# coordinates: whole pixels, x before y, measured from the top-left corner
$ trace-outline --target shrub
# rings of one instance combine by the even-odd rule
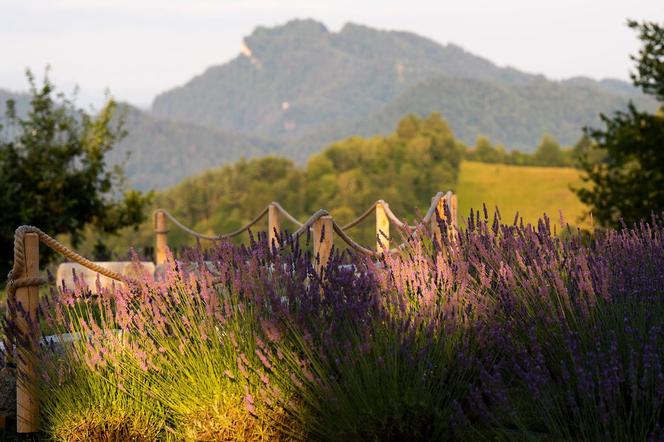
[[[491,222],[485,209],[484,218],[471,214],[467,229],[442,238],[442,245],[430,240],[427,233],[412,234],[402,253],[375,261],[349,253],[334,253],[321,279],[315,274],[311,256],[293,242],[278,254],[269,248],[263,233],[245,247],[224,243],[207,250],[190,250],[155,279],[147,275],[135,284],[103,291],[94,299],[81,287],[55,289],[40,306],[47,327],[61,333],[74,333],[82,339],[43,346],[44,413],[49,434],[59,440],[145,438],[184,440],[504,440],[659,440],[664,426],[664,335],[661,327],[664,307],[664,217],[613,231],[556,235],[546,217],[538,225],[502,224],[498,212]]]

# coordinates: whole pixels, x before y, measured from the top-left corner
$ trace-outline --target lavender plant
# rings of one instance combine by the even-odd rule
[[[504,382],[509,388],[514,414],[512,423],[527,434],[566,440],[660,440],[663,421],[664,379],[660,362],[664,351],[661,328],[663,319],[664,263],[663,220],[659,217],[619,231],[598,232],[588,242],[580,232],[562,239],[553,235],[548,219],[543,219],[538,226],[501,226],[497,220],[490,226],[486,215],[483,221],[475,220],[461,239],[464,253],[480,280],[486,297],[494,300],[491,343],[502,349],[505,359]]]
[[[408,233],[409,241],[402,253],[376,261],[346,252],[335,251],[322,277],[316,274],[308,248],[282,237],[283,250],[269,248],[264,233],[252,238],[247,247],[223,243],[211,248],[185,251],[155,278],[145,275],[138,284],[106,290],[92,298],[84,287],[60,288],[42,301],[41,312],[46,327],[62,337],[42,348],[44,415],[49,434],[57,440],[119,440],[479,440],[662,440],[664,420],[664,374],[661,367],[664,348],[664,219],[660,216],[623,229],[587,234],[569,231],[559,236],[546,217],[536,226],[502,223],[498,212],[491,221],[485,209],[483,218],[472,213],[465,229],[433,242],[425,229]]]

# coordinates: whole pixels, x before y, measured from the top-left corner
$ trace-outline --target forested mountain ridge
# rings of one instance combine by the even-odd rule
[[[552,82],[541,78],[522,85],[501,85],[480,80],[438,76],[418,83],[395,98],[378,111],[364,119],[325,128],[292,141],[290,145],[291,150],[297,153],[296,159],[302,159],[318,151],[317,145],[326,145],[336,140],[339,132],[364,136],[389,132],[395,121],[407,114],[425,115],[445,109],[444,117],[455,131],[456,137],[471,146],[480,134],[510,149],[532,152],[544,134],[563,134],[559,140],[564,145],[573,145],[582,135],[581,121],[586,125],[597,126],[601,123],[598,109],[622,109],[627,101],[624,95],[603,93],[599,85],[587,87],[574,83]],[[639,100],[639,104],[648,106],[646,100]],[[528,145],[515,140],[530,140]]]
[[[130,185],[141,190],[164,187],[175,184],[196,173],[240,159],[279,153],[280,147],[275,142],[248,135],[230,133],[194,124],[157,118],[148,113],[126,103],[120,103],[116,117],[123,119],[127,135],[108,154],[109,164],[123,164]],[[11,99],[16,102],[16,111],[19,116],[25,116],[30,108],[30,95],[0,89],[0,125],[6,126],[5,116],[6,102]],[[16,128],[5,127],[0,136],[14,136]]]
[[[241,132],[248,131],[267,136],[298,136],[332,123],[337,123],[367,116],[419,81],[440,74],[500,81],[508,84],[529,82],[532,77],[511,69],[500,69],[488,61],[471,55],[454,45],[442,46],[432,41],[407,32],[381,31],[354,24],[346,24],[339,33],[330,32],[320,23],[310,20],[296,20],[275,28],[258,28],[245,39],[242,53],[227,63],[212,67],[183,86],[161,94],[153,102],[153,112],[157,115]]]
[[[124,119],[124,125],[128,135],[110,152],[109,159],[111,163],[124,165],[125,172],[132,185],[140,189],[162,188],[179,182],[193,174],[240,159],[279,153],[280,147],[274,142],[249,135],[231,133],[190,123],[160,119],[127,104],[121,104],[119,113]]]
[[[597,123],[599,113],[624,108],[631,98],[640,108],[656,106],[626,82],[608,79],[597,81],[581,76],[562,81],[550,81],[543,76],[525,73],[509,67],[500,67],[453,44],[443,45],[409,32],[378,30],[355,24],[347,24],[338,32],[330,32],[322,24],[312,20],[295,20],[273,28],[258,28],[244,40],[242,53],[227,63],[212,67],[186,84],[161,94],[154,101],[152,111],[156,115],[236,132],[245,132],[282,141],[285,155],[301,160],[335,140],[355,134],[368,135],[388,132],[398,119],[407,113],[422,115],[438,111],[450,122],[453,129],[464,142],[471,144],[481,133],[510,148],[532,151],[544,132],[549,132],[564,144],[573,144],[580,136],[582,126]]]

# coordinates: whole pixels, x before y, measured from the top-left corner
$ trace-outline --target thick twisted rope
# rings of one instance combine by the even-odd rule
[[[64,256],[70,260],[104,276],[125,283],[133,282],[133,279],[127,277],[119,273],[110,270],[85,258],[64,245],[34,226],[24,225],[16,229],[14,237],[14,261],[13,266],[8,275],[7,290],[9,298],[13,300],[16,290],[21,287],[34,286],[39,286],[47,283],[46,278],[40,276],[36,277],[29,277],[25,275],[25,266],[26,262],[24,241],[26,233],[34,233],[38,235],[40,241],[50,248]]]
[[[303,223],[298,220],[294,217],[282,207],[279,203],[275,202],[272,202],[271,205],[274,205],[283,216],[291,222],[299,227],[303,227]]]
[[[387,217],[390,222],[399,228],[403,228],[409,226],[399,219],[392,211],[388,203],[383,200],[378,200],[375,202],[359,216],[354,220],[340,227],[345,231],[355,226],[361,222],[365,219],[375,210],[377,205],[380,204],[383,208]]]
[[[345,243],[355,250],[368,256],[376,256],[385,252],[376,252],[361,245],[348,236],[345,231],[355,226],[364,220],[375,210],[377,205],[381,204],[389,221],[401,229],[412,229],[411,236],[424,226],[430,223],[437,210],[440,200],[444,198],[451,212],[451,205],[452,191],[446,193],[438,192],[432,199],[431,204],[425,216],[417,226],[411,226],[399,219],[392,211],[388,203],[383,200],[377,200],[358,217],[341,227],[333,220],[334,230]],[[156,215],[161,212],[180,229],[193,236],[200,239],[215,241],[234,237],[249,229],[264,217],[270,211],[267,205],[257,216],[244,226],[234,231],[225,234],[215,235],[207,235],[194,231],[183,224],[167,211],[163,209],[158,209],[154,211],[155,228],[156,230]],[[315,222],[321,217],[329,214],[326,210],[320,209],[309,218],[306,222],[302,223],[294,217],[277,202],[273,202],[269,205],[274,206],[285,218],[299,227],[297,231],[291,235],[291,239],[296,240],[304,233],[308,231]],[[407,240],[398,246],[384,253],[397,253],[405,248]]]
[[[410,226],[406,223],[402,222],[392,211],[388,203],[382,200],[379,200],[378,203],[381,203],[385,212],[386,216],[388,217],[389,221],[399,228],[405,228]]]
[[[264,217],[268,212],[268,207],[265,207],[257,216],[244,226],[226,234],[212,235],[208,235],[197,232],[191,229],[183,224],[167,211],[164,209],[156,209],[153,214],[156,229],[156,216],[158,213],[162,213],[179,228],[188,234],[200,239],[212,241],[218,241],[224,239],[232,238],[240,234],[249,229]]]
[[[330,215],[325,209],[320,209],[312,215],[298,230],[291,235],[292,240],[297,240],[303,233],[307,232],[310,227],[319,219],[324,216]]]
[[[153,212],[155,230],[156,228],[156,214],[162,213],[179,228],[188,234],[200,239],[213,241],[217,241],[223,239],[232,238],[246,231],[263,218],[268,212],[270,206],[266,206],[263,210],[246,225],[226,234],[212,235],[208,235],[197,232],[186,226],[182,223],[165,209],[158,209]],[[388,203],[383,200],[377,200],[359,216],[354,220],[342,226],[336,226],[340,229],[344,231],[354,227],[368,217],[375,209],[378,204],[381,204],[389,221],[400,228],[410,227],[407,224],[400,220],[392,211]],[[302,234],[304,226],[312,220],[316,215],[320,216],[317,211],[307,222],[303,223],[298,220],[287,211],[277,202],[273,202],[269,205],[273,205],[285,218],[299,227],[297,237]],[[437,208],[438,202],[441,198],[448,198],[448,205],[451,197],[451,192],[444,193],[439,191],[433,198],[431,205],[426,215],[421,222],[426,223],[430,222]],[[311,222],[308,227],[310,227],[313,222]]]
[[[346,230],[351,228],[355,226],[365,219],[366,218],[375,210],[376,206],[380,201],[376,201],[363,213],[358,217],[354,220],[348,223],[341,227],[342,230]]]
[[[44,285],[47,281],[42,277],[29,277],[24,275],[26,259],[25,255],[24,238],[27,233],[36,233],[42,243],[71,260],[91,270],[109,278],[126,283],[133,282],[133,280],[119,273],[110,270],[83,257],[34,226],[24,225],[16,229],[14,239],[14,264],[8,275],[7,291],[12,300],[16,290],[21,287]],[[346,234],[345,230],[353,227],[366,218],[375,208],[377,204],[382,204],[389,219],[400,227],[408,227],[408,225],[400,221],[390,209],[388,204],[382,200],[378,200],[355,220],[341,227],[333,220],[334,230],[345,243],[355,250],[368,256],[376,256],[381,253],[369,249],[359,244]],[[230,233],[214,236],[206,235],[196,232],[185,226],[164,209],[157,209],[154,213],[156,228],[156,214],[161,212],[182,230],[200,239],[215,240],[234,237],[247,230],[265,216],[268,211],[268,206],[246,225]],[[305,223],[301,223],[291,215],[277,203],[271,203],[288,219],[300,227],[291,237],[296,240],[314,224],[320,217],[330,215],[326,210],[320,209],[309,218]],[[436,212],[440,200],[444,197],[451,210],[452,191],[446,193],[438,192],[432,199],[431,205],[420,226],[416,227],[414,233],[423,225],[429,223]],[[387,252],[396,253],[405,247],[406,241]]]
[[[355,241],[346,234],[341,226],[340,226],[333,220],[332,222],[334,230],[345,243],[350,247],[356,251],[362,254],[373,257],[379,255],[380,253],[369,249],[361,245]]]
[[[397,246],[386,251],[375,251],[361,245],[351,238],[345,231],[346,230],[353,227],[367,217],[375,208],[377,204],[382,204],[388,217],[388,219],[401,228],[411,228],[408,224],[404,223],[398,219],[390,209],[388,204],[382,200],[378,200],[360,216],[353,221],[341,227],[333,218],[332,222],[335,233],[350,247],[357,252],[372,257],[379,256],[384,253],[395,254],[404,250],[408,246],[408,241],[403,242]],[[412,232],[410,232],[410,238],[419,230],[428,224],[435,215],[440,200],[445,198],[449,208],[451,200],[452,192],[448,191],[447,193],[439,192],[433,197],[429,210],[418,226],[414,227]],[[296,232],[291,236],[295,239],[313,225],[313,223],[321,217],[329,214],[326,210],[320,209]]]

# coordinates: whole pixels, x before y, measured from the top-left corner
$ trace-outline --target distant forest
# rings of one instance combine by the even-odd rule
[[[331,210],[335,218],[343,224],[357,217],[378,198],[385,199],[397,214],[412,220],[426,211],[434,194],[439,191],[456,190],[460,164],[463,159],[491,163],[546,166],[572,166],[577,151],[584,146],[584,139],[574,147],[563,148],[551,137],[545,136],[533,154],[517,152],[507,153],[502,146],[495,146],[485,137],[479,137],[476,146],[469,148],[455,138],[447,122],[437,113],[423,118],[413,115],[402,118],[393,133],[386,136],[350,137],[332,144],[321,153],[313,155],[303,167],[287,158],[271,156],[241,160],[187,179],[172,188],[157,193],[153,208],[165,208],[184,223],[197,231],[212,235],[231,231],[247,223],[272,201],[277,201],[300,220],[304,220],[321,207]],[[105,252],[126,250],[126,243],[149,248],[153,242],[153,226],[150,218],[136,232],[128,229],[119,237],[109,238],[110,249]],[[376,241],[373,223],[367,222],[353,230],[353,237],[369,245]],[[194,244],[192,238],[174,227],[169,234],[169,244],[173,247]],[[296,227],[285,221],[283,227],[292,231]],[[266,230],[264,223],[257,226],[255,231]]]
[[[454,189],[457,182],[460,163],[464,155],[463,148],[454,137],[447,123],[437,113],[424,118],[409,115],[400,121],[395,132],[389,135],[368,138],[351,137],[333,144],[319,154],[312,156],[304,167],[299,167],[290,159],[278,157],[266,157],[244,160],[205,172],[156,195],[154,207],[164,207],[183,222],[198,231],[213,234],[231,231],[248,222],[272,201],[277,201],[301,221],[320,208],[329,209],[340,223],[346,223],[359,215],[378,198],[388,200],[394,212],[412,219],[428,207],[432,196],[442,189]],[[111,249],[121,251],[126,250],[126,244],[151,247],[153,240],[152,220],[148,220],[135,232],[128,229],[118,238],[110,238]],[[353,231],[353,236],[371,245],[375,240],[374,228],[370,222]],[[169,234],[169,244],[173,247],[192,244],[192,238],[173,228]],[[294,226],[284,222],[283,227],[293,231]],[[255,230],[266,230],[262,225]]]

